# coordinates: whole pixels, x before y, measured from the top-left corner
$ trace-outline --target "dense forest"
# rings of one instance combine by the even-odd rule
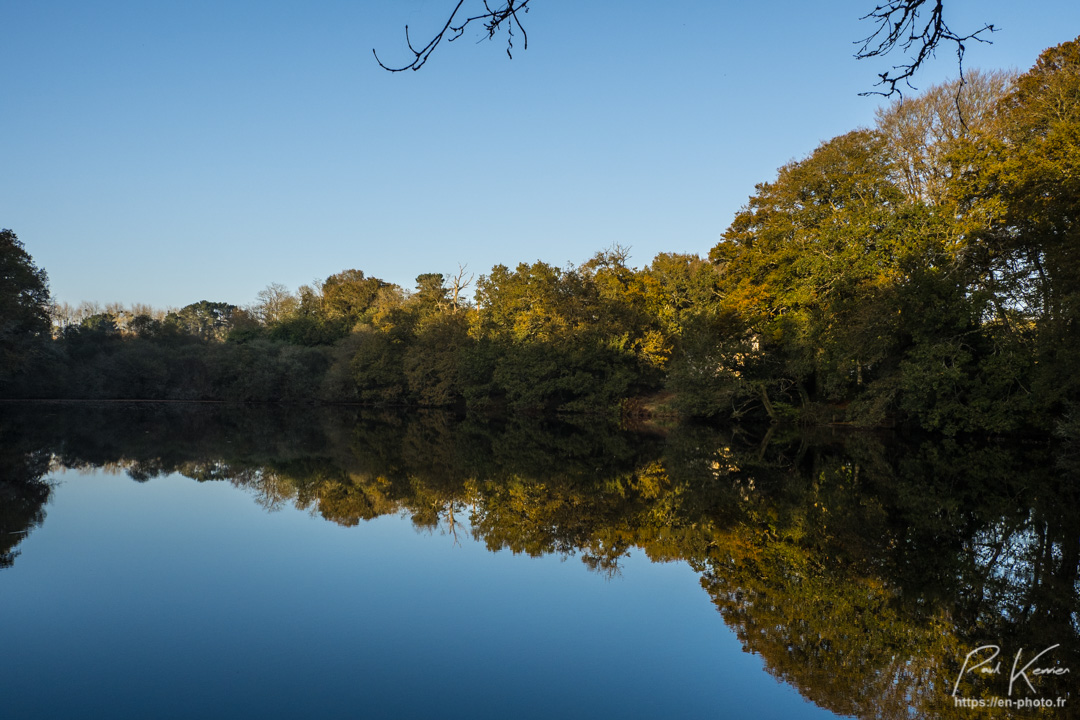
[[[272,284],[247,308],[205,300],[168,312],[144,308],[61,308],[50,302],[46,279],[12,231],[0,232],[0,397],[53,398],[350,402],[370,404],[572,412],[675,413],[687,417],[911,426],[948,434],[1070,430],[1070,412],[1080,397],[1080,329],[1075,322],[1080,295],[1080,47],[1079,40],[1046,50],[1027,73],[979,72],[880,110],[875,126],[826,141],[806,158],[781,167],[775,180],[760,185],[708,256],[660,254],[645,268],[628,267],[626,250],[613,247],[576,266],[561,268],[542,262],[495,267],[471,284],[464,275],[421,274],[412,291],[350,269],[294,292]]]

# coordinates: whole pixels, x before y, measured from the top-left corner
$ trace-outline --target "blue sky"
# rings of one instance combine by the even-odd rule
[[[420,73],[387,74],[373,62],[372,47],[388,62],[406,58],[403,27],[426,39],[447,16],[453,0],[285,2],[281,0],[36,1],[0,3],[0,27],[5,57],[0,78],[0,226],[13,229],[49,277],[57,301],[139,302],[177,307],[203,299],[246,305],[271,281],[294,287],[351,267],[410,288],[420,272],[454,272],[460,263],[477,273],[523,261],[580,262],[615,242],[632,248],[632,264],[645,265],[659,252],[708,253],[758,182],[771,180],[778,165],[804,156],[822,141],[871,122],[880,100],[859,96],[895,58],[877,63],[853,60],[854,42],[872,29],[857,18],[872,8],[874,0],[842,2],[580,2],[537,0],[527,18],[530,46],[507,59],[504,40],[477,43],[477,32],[439,49]],[[1080,35],[1080,2],[1051,0],[1037,3],[947,1],[948,21],[959,31],[992,21],[1000,28],[991,45],[971,45],[966,67],[1027,69],[1043,48]],[[915,80],[922,88],[956,75],[955,56],[946,50]]]

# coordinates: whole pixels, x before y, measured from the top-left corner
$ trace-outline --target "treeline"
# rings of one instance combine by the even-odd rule
[[[541,262],[494,268],[471,286],[463,275],[422,274],[411,292],[353,269],[294,292],[272,285],[248,308],[203,301],[169,313],[97,313],[58,329],[54,340],[27,347],[24,341],[0,370],[0,390],[6,396],[352,402],[379,404],[570,411],[677,412],[685,416],[912,425],[944,433],[1049,430],[1080,400],[1080,330],[1075,322],[1080,293],[1080,41],[1048,49],[1026,74],[978,73],[881,110],[875,127],[837,136],[761,185],[708,256],[660,254],[645,268],[628,267],[626,251],[614,247],[575,267],[560,268]]]

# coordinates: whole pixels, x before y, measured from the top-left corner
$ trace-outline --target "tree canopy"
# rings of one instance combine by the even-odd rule
[[[50,330],[48,277],[44,270],[37,268],[14,232],[4,228],[0,233],[0,385],[27,367],[42,340],[48,337]]]

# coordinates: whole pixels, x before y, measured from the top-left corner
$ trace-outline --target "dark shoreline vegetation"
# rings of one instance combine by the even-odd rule
[[[1048,49],[1025,75],[968,72],[965,83],[941,86],[880,111],[876,127],[841,135],[780,170],[775,181],[761,184],[708,257],[661,253],[644,269],[627,267],[627,252],[616,246],[577,266],[558,268],[542,262],[495,268],[478,279],[470,302],[465,275],[422,274],[412,292],[352,269],[295,292],[271,284],[249,308],[202,300],[170,313],[146,308],[70,308],[51,305],[46,280],[11,230],[0,233],[0,265],[5,281],[0,304],[0,397],[344,403],[498,412],[575,413],[914,428],[944,434],[1075,433],[1080,385],[1080,231],[1080,41]]]
[[[125,474],[140,484],[177,473],[198,482],[231,483],[269,511],[291,505],[346,528],[387,515],[406,515],[419,530],[443,534],[447,542],[470,536],[494,551],[572,557],[603,577],[619,573],[621,558],[634,549],[656,562],[685,561],[700,577],[702,587],[747,650],[760,656],[768,672],[820,706],[842,715],[876,717],[983,717],[975,710],[954,707],[948,688],[969,649],[993,641],[1006,648],[1059,646],[1054,659],[1077,668],[1076,581],[1080,570],[1079,453],[1073,443],[1009,443],[921,434],[822,428],[813,433],[767,425],[723,430],[711,424],[680,423],[662,432],[632,432],[594,417],[517,415],[498,419],[459,418],[442,411],[390,412],[367,408],[117,403],[8,403],[0,417],[0,567],[20,563],[20,542],[46,519],[50,476],[65,468]],[[1069,677],[1038,679],[1040,695],[1075,700],[1075,684]],[[965,697],[1005,696],[998,677],[965,680]]]

